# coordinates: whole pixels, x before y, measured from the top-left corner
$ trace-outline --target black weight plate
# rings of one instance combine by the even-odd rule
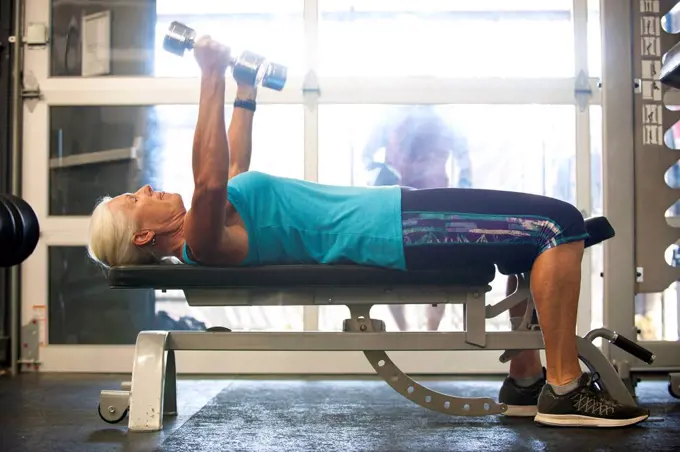
[[[4,253],[0,262],[0,266],[8,266],[19,265],[29,257],[36,248],[39,238],[39,225],[37,217],[30,205],[20,198],[10,195],[3,195],[3,204],[7,211],[14,225],[14,232],[12,240],[8,245],[8,249],[13,250],[9,253]]]
[[[16,262],[18,250],[16,216],[15,218],[14,208],[5,195],[0,194],[0,267],[5,267],[12,266]]]
[[[15,263],[16,265],[26,260],[33,252],[38,244],[40,232],[38,218],[31,206],[24,200],[15,196],[10,196],[10,200],[13,204],[17,213],[17,219],[16,223],[18,228],[20,228],[22,239],[18,251],[19,262]]]

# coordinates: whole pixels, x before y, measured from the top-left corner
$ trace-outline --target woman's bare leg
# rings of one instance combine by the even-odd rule
[[[538,313],[546,351],[547,382],[538,398],[536,422],[547,425],[572,426],[617,427],[637,424],[648,418],[650,412],[633,404],[629,406],[614,402],[609,395],[593,385],[591,376],[581,371],[578,356],[576,338],[577,311],[581,277],[581,263],[584,247],[582,241],[557,246],[541,254],[534,263],[531,281],[531,289]]]
[[[537,258],[532,269],[531,290],[538,314],[540,327],[544,338],[546,355],[547,381],[553,386],[562,386],[573,382],[582,375],[577,353],[576,334],[577,313],[581,279],[581,264],[585,244],[581,241],[561,245],[546,251]]]

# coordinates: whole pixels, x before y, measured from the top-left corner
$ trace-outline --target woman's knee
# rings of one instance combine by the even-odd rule
[[[565,201],[559,200],[555,200],[555,208],[561,218],[565,218],[566,222],[571,222],[579,224],[583,224],[584,220],[583,213],[574,205]]]
[[[568,241],[566,242],[585,240],[587,233],[585,226],[585,220],[581,211],[575,205],[559,200],[554,200],[553,206],[550,206],[551,212],[547,215],[557,226],[557,233],[559,241]]]

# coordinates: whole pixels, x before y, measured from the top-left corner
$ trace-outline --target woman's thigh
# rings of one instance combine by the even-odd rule
[[[404,190],[402,194],[402,219],[405,255],[407,267],[411,269],[419,269],[495,263],[504,274],[520,267],[529,267],[540,253],[564,243],[583,240],[587,237],[581,213],[572,205],[553,198],[523,193],[488,190],[446,188],[442,189]]]

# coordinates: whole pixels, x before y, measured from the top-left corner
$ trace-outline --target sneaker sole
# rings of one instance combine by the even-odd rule
[[[507,410],[502,414],[509,417],[533,417],[537,415],[537,405],[528,405],[524,406],[520,405],[507,405]]]
[[[621,427],[635,425],[645,420],[650,416],[646,415],[628,419],[607,419],[576,415],[554,415],[538,413],[535,418],[535,422],[546,425],[553,426],[589,427]]]

